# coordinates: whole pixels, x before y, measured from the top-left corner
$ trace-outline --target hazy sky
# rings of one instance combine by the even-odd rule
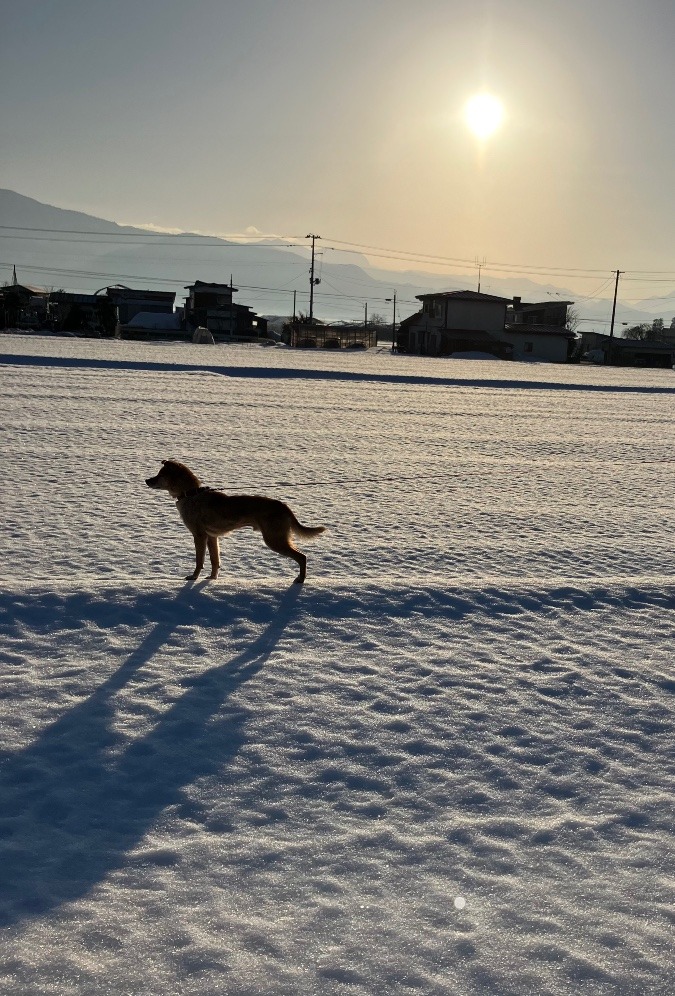
[[[673,255],[675,147],[675,4],[670,0],[491,0],[178,0],[3,0],[0,63],[1,142],[0,185],[46,202],[119,221],[223,234],[255,229],[287,236],[316,232],[327,239],[456,258],[478,259],[530,267],[675,271]],[[501,99],[507,111],[503,126],[480,150],[461,113],[467,98],[486,88]],[[635,292],[664,293],[667,285],[653,281]]]

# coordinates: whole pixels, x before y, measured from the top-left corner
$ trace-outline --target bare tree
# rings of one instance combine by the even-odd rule
[[[641,323],[626,329],[624,333],[624,338],[642,340],[665,341],[664,319],[658,318],[651,323]]]
[[[567,312],[567,316],[565,324],[565,328],[571,332],[576,332],[580,321],[579,311],[576,308],[568,307]]]

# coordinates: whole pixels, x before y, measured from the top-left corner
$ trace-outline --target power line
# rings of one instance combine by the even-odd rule
[[[73,279],[81,279],[94,278],[98,280],[121,281],[122,280],[141,281],[148,283],[170,284],[182,287],[189,286],[189,278],[168,278],[94,271],[71,270],[24,265],[23,269],[33,273],[52,274]],[[334,298],[361,303],[366,296],[372,301],[385,302],[387,298],[373,295],[350,295],[339,292],[335,288],[334,293],[321,291],[322,298]],[[238,282],[238,289],[274,294],[291,294],[294,290],[281,287],[272,287],[261,285],[249,285]],[[12,264],[0,263],[0,267],[11,270]],[[307,290],[299,293],[308,294]],[[415,304],[408,300],[407,304]]]
[[[370,250],[376,253],[394,253],[398,255],[391,258],[404,258],[414,256],[416,261],[424,260],[467,265],[474,270],[477,263],[475,259],[456,257],[449,257],[412,251],[388,249],[381,247],[342,241],[331,237],[330,241],[341,246],[354,246],[354,250],[340,249],[345,252],[355,252],[359,250]],[[607,273],[607,269],[572,268],[559,266],[547,266],[540,264],[535,265],[531,264],[508,263],[496,261],[487,261],[483,266],[488,269],[493,269],[497,267],[506,267],[510,269],[542,270],[553,270],[559,273],[563,271],[571,275],[580,274],[602,274]]]
[[[581,296],[581,301],[589,301],[594,299],[598,297],[602,291],[606,289],[609,284],[610,284],[612,279],[612,274],[607,279],[603,281],[597,289],[592,294],[585,296]]]
[[[152,239],[182,239],[187,238],[210,239],[228,245],[237,245],[237,240],[252,240],[251,244],[255,247],[259,244],[274,248],[280,242],[287,242],[292,243],[294,247],[302,247],[302,242],[295,243],[296,236],[267,236],[238,234],[234,235],[212,235],[190,232],[148,232],[130,231],[106,232],[91,230],[86,230],[51,228],[43,228],[24,226],[0,225],[0,230],[26,232],[43,232],[49,234],[62,234],[96,236],[106,239],[120,238],[141,239],[145,238]],[[242,245],[250,244],[242,241]]]
[[[222,250],[245,249],[271,249],[278,248],[300,250],[307,248],[297,236],[280,236],[266,240],[254,235],[239,235],[229,237],[234,241],[227,241],[228,236],[202,235],[195,233],[122,232],[107,233],[93,230],[51,229],[23,226],[0,225],[0,231],[13,232],[48,233],[44,235],[3,235],[4,238],[53,242],[82,242],[87,244],[118,245],[132,245],[139,240],[150,240],[155,245],[192,248],[210,248]],[[416,251],[396,249],[331,239],[335,245],[325,245],[326,249],[361,255],[364,250],[374,257],[404,262],[438,266],[475,268],[475,259],[437,255]],[[494,273],[510,273],[516,275],[535,275],[549,277],[572,277],[582,279],[608,273],[610,280],[614,271],[605,269],[527,264],[487,260],[483,268]],[[625,280],[644,282],[675,281],[675,271],[657,270],[622,270]],[[85,236],[85,238],[61,239],[53,235]]]
[[[179,239],[181,246],[191,247],[227,249],[242,248],[283,248],[300,249],[307,248],[300,242],[291,241],[296,237],[286,236],[272,242],[260,240],[258,236],[237,236],[237,240],[247,238],[256,241],[226,241],[226,237],[189,233],[170,235],[152,232],[119,232],[107,233],[88,230],[35,228],[24,226],[10,226],[0,225],[0,230],[16,232],[42,232],[47,234],[43,236],[6,235],[5,238],[45,241],[81,241],[77,239],[62,239],[50,237],[54,235],[70,235],[85,236],[87,244],[108,244],[131,245],[135,243],[120,240],[150,239],[156,244],[176,246]],[[325,246],[329,249],[355,254],[362,254],[362,250],[369,250],[376,255],[385,254],[381,258],[395,259],[406,262],[419,262],[436,265],[441,264],[462,265],[475,269],[475,259],[443,256],[415,251],[392,249],[331,239],[341,247],[353,246],[336,250],[336,246]],[[558,274],[566,273],[572,275],[605,273],[605,270],[499,262],[485,263],[487,269],[503,268],[533,272],[554,271]],[[187,242],[186,238],[210,241]],[[168,240],[159,244],[158,239]],[[90,236],[98,237],[95,242]]]
[[[117,273],[25,265],[23,269],[36,274],[55,275],[59,278],[72,279],[93,279],[112,282],[133,281],[142,281],[146,283],[182,287],[189,285],[190,278],[153,277],[136,274]],[[371,294],[348,294],[339,291],[325,276],[322,282],[332,288],[332,292],[321,290],[321,297],[325,299],[339,300],[352,304],[362,304],[366,299],[374,303],[387,303],[387,297]],[[299,279],[300,274],[283,286],[249,285],[238,282],[239,290],[253,291],[270,296],[293,293],[294,289],[288,286]],[[400,297],[399,304],[414,307],[418,306],[418,301]],[[0,263],[0,267],[11,271],[12,264]],[[594,294],[583,300],[590,300],[600,292],[602,285]],[[296,292],[308,297],[309,292],[301,290]],[[667,297],[664,301],[672,299]],[[611,277],[604,284],[608,283]]]
[[[286,248],[301,249],[305,247],[290,243],[239,243],[220,240],[216,242],[192,242],[181,239],[181,242],[171,241],[158,242],[153,240],[153,246],[188,248],[197,248],[223,250],[244,249],[273,249]],[[84,245],[131,246],[139,244],[132,241],[122,241],[122,238],[129,239],[133,235],[123,236],[117,236],[113,239],[102,239],[88,237],[92,235],[97,235],[106,233],[79,233],[86,235],[86,238],[76,238],[29,235],[31,236],[4,234],[1,238],[17,240],[68,243],[78,243]]]

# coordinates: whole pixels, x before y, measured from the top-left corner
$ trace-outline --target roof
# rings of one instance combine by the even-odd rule
[[[625,338],[620,335],[615,335],[611,336],[606,333],[588,330],[582,333],[582,340],[599,342],[601,346],[612,344],[616,347],[643,348],[647,349],[668,350],[675,350],[675,343],[669,341],[659,340],[639,339]]]
[[[556,336],[571,339],[576,339],[576,334],[563,326],[533,323],[506,323],[505,328],[505,332],[520,333],[527,335],[533,335]]]
[[[27,292],[33,296],[48,296],[50,292],[45,288],[19,283],[14,284],[8,284],[0,287],[0,291],[5,294],[15,292]]]
[[[176,296],[176,292],[140,289],[131,288],[115,285],[106,288],[106,293],[110,298],[119,297],[131,300],[141,298],[174,300]]]
[[[239,289],[229,284],[224,283],[204,282],[200,280],[196,280],[192,285],[185,285],[184,289],[198,289],[202,290],[211,289],[223,289],[229,291],[235,292]]]
[[[614,336],[614,345],[619,347],[642,348],[652,350],[675,351],[675,343],[667,342],[661,340],[637,339],[630,339]]]
[[[55,291],[50,294],[50,301],[57,303],[84,304],[98,305],[102,299],[99,295],[74,292],[69,292],[68,291]]]
[[[557,300],[551,300],[549,301],[530,303],[521,302],[516,305],[514,302],[513,306],[514,310],[522,311],[532,309],[536,310],[544,308],[553,308],[559,306],[570,306],[574,304],[574,301]]]
[[[458,290],[460,291],[431,292],[415,296],[420,300],[424,300],[428,298],[442,298],[447,299],[452,298],[460,300],[467,300],[480,302],[511,303],[512,299],[469,290]]]

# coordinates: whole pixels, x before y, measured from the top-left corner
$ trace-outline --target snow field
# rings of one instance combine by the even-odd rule
[[[672,498],[675,383],[667,372],[412,359],[381,353],[345,356],[296,354],[282,349],[155,346],[6,337],[2,343],[4,523],[0,544],[0,903],[2,992],[14,994],[523,994],[667,994],[672,992],[674,711]],[[208,484],[272,494],[290,502],[302,522],[331,530],[309,545],[308,585],[292,586],[296,566],[275,556],[246,530],[223,542],[221,580],[186,584],[193,546],[170,500],[142,483],[167,456],[186,460]]]

